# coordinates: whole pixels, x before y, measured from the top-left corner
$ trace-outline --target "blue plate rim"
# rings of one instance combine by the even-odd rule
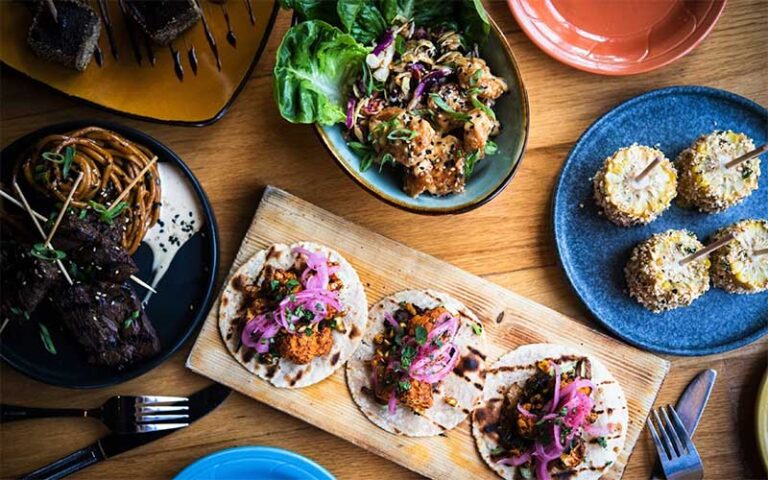
[[[276,447],[268,446],[236,446],[213,452],[203,457],[196,460],[187,466],[172,478],[175,480],[185,480],[184,475],[188,475],[196,468],[200,468],[200,466],[219,458],[228,456],[234,453],[248,452],[249,453],[270,453],[292,459],[316,469],[320,473],[327,476],[328,480],[335,480],[335,477],[327,469],[311,459],[292,451]]]
[[[589,303],[581,289],[574,281],[574,272],[572,267],[566,260],[567,255],[560,241],[562,235],[561,228],[556,220],[560,212],[558,205],[558,198],[566,182],[565,169],[578,151],[582,148],[583,143],[615,115],[653,97],[680,94],[706,95],[725,99],[750,109],[759,111],[768,117],[768,109],[745,97],[728,91],[711,87],[694,85],[677,85],[651,90],[626,100],[613,107],[598,118],[582,133],[568,154],[561,168],[552,197],[551,219],[553,227],[553,233],[559,265],[563,270],[572,290],[594,318],[611,333],[626,342],[636,347],[657,353],[685,356],[701,356],[721,353],[733,350],[749,344],[768,334],[768,326],[752,334],[730,342],[713,347],[695,348],[667,348],[639,341],[624,333],[599,316]]]
[[[50,385],[74,389],[95,389],[120,384],[138,377],[158,367],[176,353],[200,327],[207,316],[215,297],[214,295],[220,260],[220,244],[218,226],[213,208],[200,182],[189,167],[176,152],[152,136],[138,129],[112,121],[95,119],[81,119],[50,124],[34,130],[10,142],[0,149],[0,157],[11,147],[28,144],[38,137],[56,132],[65,132],[92,125],[111,130],[150,146],[159,153],[158,157],[175,164],[180,168],[193,187],[210,226],[205,231],[210,237],[210,252],[211,260],[210,271],[206,280],[207,285],[199,308],[189,323],[187,331],[158,355],[134,368],[118,371],[107,380],[101,381],[69,383],[54,377],[31,371],[8,356],[0,343],[0,359],[19,372],[32,379]]]

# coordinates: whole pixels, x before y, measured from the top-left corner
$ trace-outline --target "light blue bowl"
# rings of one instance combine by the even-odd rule
[[[326,126],[315,125],[319,136],[338,164],[352,179],[380,200],[402,209],[421,214],[455,214],[469,211],[490,201],[504,189],[511,180],[522,159],[529,132],[529,110],[527,96],[515,58],[503,34],[492,19],[489,39],[481,52],[494,74],[505,79],[509,86],[509,91],[498,100],[495,110],[501,125],[501,133],[494,138],[500,152],[479,162],[463,193],[440,197],[424,194],[415,199],[403,192],[400,177],[392,168],[386,168],[381,173],[375,166],[364,172],[360,172],[360,158],[347,147],[343,134],[345,128],[341,125]]]

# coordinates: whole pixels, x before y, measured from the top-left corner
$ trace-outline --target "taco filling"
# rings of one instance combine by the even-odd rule
[[[294,264],[289,269],[282,269],[267,265],[253,283],[243,287],[247,320],[241,332],[241,344],[256,351],[258,362],[272,364],[282,358],[298,364],[309,364],[314,358],[327,355],[332,349],[334,341],[331,330],[343,331],[345,327],[342,318],[346,313],[338,295],[343,285],[336,274],[340,268],[338,263],[330,262],[326,255],[295,246],[291,251],[297,256]]]
[[[388,414],[394,414],[398,404],[405,406],[417,412],[423,411],[432,407],[434,403],[433,394],[438,385],[455,367],[459,358],[459,346],[454,342],[460,321],[447,310],[441,306],[429,309],[422,309],[411,303],[402,302],[394,314],[385,313],[384,329],[374,337],[375,354],[370,361],[371,373],[371,388],[377,402],[388,405]]]
[[[550,479],[550,473],[573,471],[586,460],[587,442],[595,442],[603,448],[608,447],[604,436],[609,433],[606,427],[595,425],[598,417],[593,396],[596,387],[591,380],[589,360],[583,359],[566,369],[549,360],[543,360],[536,363],[536,371],[524,384],[522,389],[510,389],[505,396],[496,432],[499,438],[498,445],[491,453],[491,460],[501,465],[518,467],[522,478]]]

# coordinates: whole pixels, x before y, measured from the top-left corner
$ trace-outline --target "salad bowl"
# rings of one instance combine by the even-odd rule
[[[413,213],[431,215],[459,214],[475,209],[489,202],[505,189],[512,179],[522,160],[529,132],[530,115],[527,95],[517,61],[502,32],[489,16],[490,32],[484,46],[480,48],[480,57],[485,59],[492,72],[507,82],[510,90],[498,99],[495,108],[497,117],[501,125],[501,131],[494,139],[499,151],[478,164],[471,179],[467,181],[466,188],[462,193],[440,196],[424,194],[414,198],[403,191],[399,173],[389,169],[381,170],[375,166],[364,171],[360,169],[361,159],[353,150],[348,147],[344,124],[327,125],[315,124],[316,131],[320,139],[341,169],[366,191],[385,203]]]

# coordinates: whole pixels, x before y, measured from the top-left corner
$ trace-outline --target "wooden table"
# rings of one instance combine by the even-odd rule
[[[380,203],[352,183],[333,163],[310,127],[287,124],[280,118],[272,97],[271,71],[277,46],[290,21],[289,14],[281,12],[264,56],[241,95],[224,119],[205,129],[164,126],[123,119],[80,104],[4,69],[2,77],[2,146],[32,130],[52,123],[80,118],[113,119],[142,129],[173,148],[196,172],[214,206],[222,238],[220,280],[230,264],[266,184],[276,185],[350,220],[479,275],[599,329],[572,292],[556,260],[550,220],[550,196],[562,162],[579,134],[598,116],[625,99],[657,87],[693,83],[726,89],[768,105],[768,3],[764,0],[731,0],[713,32],[692,54],[659,71],[632,77],[612,78],[583,73],[556,62],[534,46],[520,30],[502,1],[490,2],[489,10],[506,34],[520,64],[529,94],[532,118],[528,150],[515,180],[496,200],[476,211],[456,217],[430,218],[408,214]],[[80,472],[72,478],[115,479],[170,478],[193,460],[220,449],[240,445],[271,445],[290,449],[318,460],[340,479],[413,478],[417,475],[307,424],[235,393],[218,410],[188,429]],[[669,357],[673,365],[657,402],[673,402],[690,379],[703,368],[715,368],[719,374],[714,393],[695,439],[709,478],[765,478],[757,456],[754,435],[754,409],[757,386],[766,368],[767,338],[730,353],[699,358]],[[95,406],[112,395],[122,393],[190,394],[209,382],[183,368],[189,345],[147,375],[116,387],[90,391],[74,391],[46,386],[28,379],[4,365],[1,370],[2,402],[42,406]],[[87,445],[106,432],[95,422],[62,419],[32,421],[4,425],[0,431],[0,476],[12,478]],[[644,434],[630,460],[625,478],[647,478],[655,454],[648,438]]]

